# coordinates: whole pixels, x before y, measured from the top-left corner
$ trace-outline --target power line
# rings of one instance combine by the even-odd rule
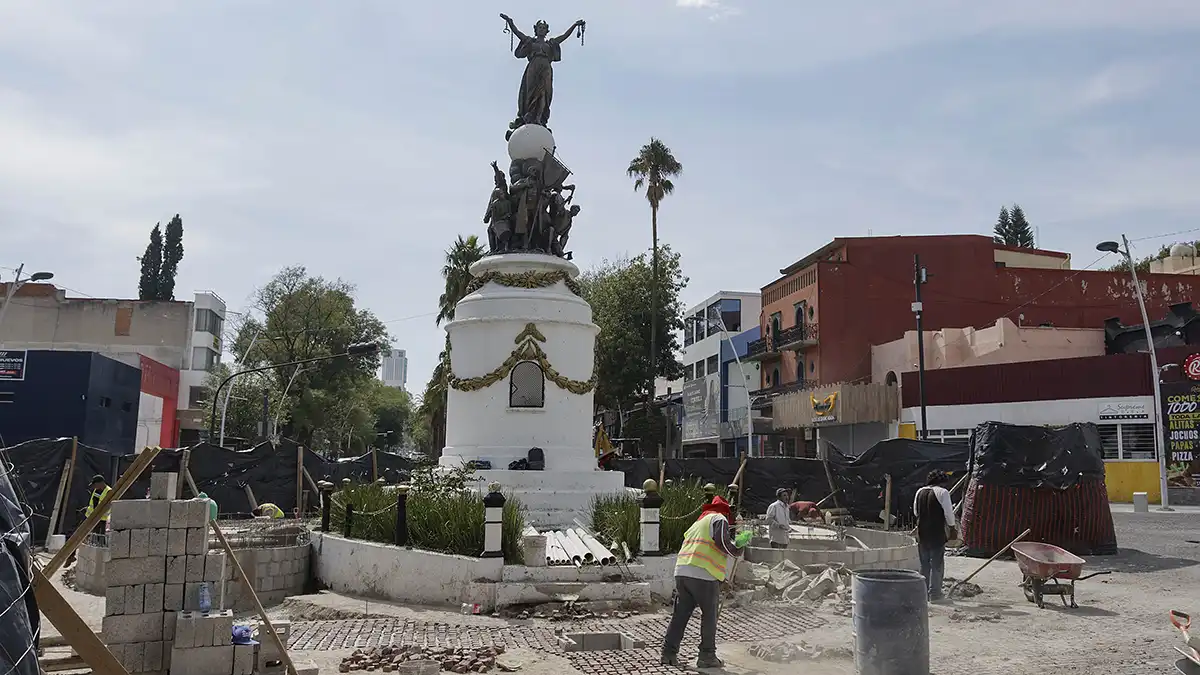
[[[1189,229],[1162,234],[1143,237],[1128,240],[1131,242],[1138,242],[1169,237],[1172,237],[1185,234],[1200,232],[1200,228],[1193,228]]]

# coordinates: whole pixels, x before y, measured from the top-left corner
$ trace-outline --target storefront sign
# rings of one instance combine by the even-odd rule
[[[813,423],[828,423],[837,421],[836,406],[838,396],[838,392],[835,391],[820,399],[810,393],[810,398],[813,411],[813,415],[812,419]]]
[[[719,438],[720,424],[719,395],[719,375],[715,373],[702,378],[685,382],[682,389],[683,411],[682,442],[688,442]]]
[[[21,381],[25,379],[27,352],[24,350],[0,350],[0,381]]]
[[[1185,359],[1184,364],[1184,371],[1188,379],[1195,381],[1200,381],[1200,354],[1192,354]]]
[[[1200,383],[1192,382],[1174,382],[1161,384],[1164,408],[1163,417],[1165,425],[1164,434],[1167,451],[1168,464],[1172,466],[1183,464],[1190,466],[1185,471],[1190,474],[1200,474]]]
[[[1110,402],[1099,403],[1098,418],[1102,421],[1137,420],[1150,420],[1149,405],[1143,402]]]

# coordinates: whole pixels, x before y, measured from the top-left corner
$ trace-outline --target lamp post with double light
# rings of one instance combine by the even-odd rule
[[[24,280],[20,279],[25,265],[21,264],[16,270],[14,281],[7,285],[4,302],[0,309],[0,327],[2,327],[4,319],[15,293],[25,284],[31,282],[39,282],[49,280],[54,277],[54,273],[43,271],[34,273]],[[0,337],[0,347],[3,347],[3,341]]]
[[[747,376],[730,334],[721,316],[717,314],[716,318],[702,318],[695,316],[689,316],[686,320],[695,324],[708,323],[716,324],[721,332],[721,336],[729,345],[742,379],[742,387],[746,392],[747,401],[746,412],[747,456],[753,456],[753,428],[751,399]]]

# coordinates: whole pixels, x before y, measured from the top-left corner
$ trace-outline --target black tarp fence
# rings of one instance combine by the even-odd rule
[[[74,449],[76,462],[60,513],[58,533],[70,533],[83,521],[93,475],[103,475],[111,485],[132,463],[136,455],[116,455],[75,442],[70,438],[31,440],[3,450],[11,465],[14,487],[33,511],[30,521],[34,543],[45,544],[62,473]],[[258,503],[271,502],[290,513],[296,506],[297,444],[285,438],[277,445],[263,443],[247,450],[239,451],[203,443],[188,448],[188,466],[198,488],[214,500],[223,515],[250,514],[251,506],[243,486],[250,485]],[[314,481],[329,480],[338,483],[346,477],[357,483],[372,480],[377,464],[379,477],[394,483],[406,479],[416,465],[415,460],[385,452],[368,453],[354,458],[328,459],[310,449],[303,449],[303,465]],[[157,471],[179,472],[184,449],[162,449],[151,465],[126,493],[126,498],[137,499],[146,497],[150,484],[150,474]],[[310,508],[315,508],[318,500],[307,480],[301,480]]]
[[[837,489],[836,503],[860,520],[878,521],[884,508],[886,476],[892,475],[892,513],[903,520],[908,518],[912,501],[918,488],[924,485],[929,472],[936,469],[951,473],[954,481],[966,471],[970,451],[964,446],[904,439],[893,439],[878,443],[858,457],[850,457],[829,445],[828,474],[824,462],[814,459],[770,457],[748,459],[741,483],[744,508],[751,513],[763,514],[779,488],[794,490],[796,500],[819,501]],[[701,482],[725,486],[732,482],[742,461],[736,458],[692,458],[665,460],[665,478],[677,480],[697,479]],[[640,488],[648,477],[658,480],[659,470],[657,459],[627,459],[616,461],[613,468],[625,472],[625,486]],[[832,507],[835,500],[829,500],[822,507]]]
[[[36,600],[27,571],[30,567],[32,507],[22,501],[16,484],[11,480],[12,459],[0,451],[0,460],[8,460],[0,465],[0,609],[0,667],[6,675],[38,675],[40,671],[36,641],[40,623]]]

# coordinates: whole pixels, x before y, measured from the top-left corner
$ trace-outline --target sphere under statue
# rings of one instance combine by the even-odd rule
[[[508,153],[511,160],[516,161],[533,159],[541,160],[546,153],[554,154],[556,147],[554,138],[550,130],[543,126],[535,124],[524,124],[512,132],[508,140]]]

